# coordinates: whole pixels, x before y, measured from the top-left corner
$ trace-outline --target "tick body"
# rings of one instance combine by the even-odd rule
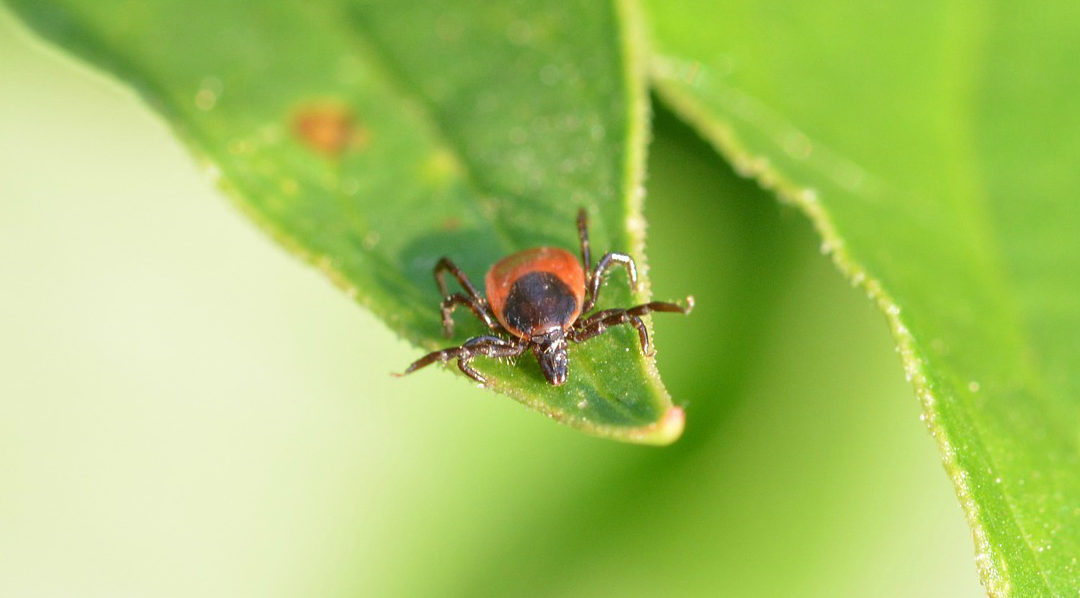
[[[556,328],[567,330],[580,316],[585,294],[585,275],[577,258],[565,250],[549,247],[540,247],[516,253],[496,263],[486,274],[485,283],[488,302],[500,324],[513,335],[523,338],[539,335]]]
[[[628,323],[636,327],[643,352],[649,354],[648,334],[641,316],[653,311],[689,313],[693,306],[693,297],[687,297],[685,306],[664,302],[652,302],[625,309],[607,309],[582,317],[594,308],[603,276],[615,265],[626,267],[632,288],[637,286],[637,270],[633,259],[627,254],[611,252],[606,254],[592,268],[588,238],[586,213],[581,209],[577,220],[581,251],[581,260],[564,249],[552,247],[531,248],[511,255],[494,264],[485,275],[486,299],[480,296],[465,274],[448,257],[441,258],[434,269],[435,279],[443,297],[441,309],[445,333],[450,336],[453,330],[452,311],[458,305],[465,305],[495,333],[511,337],[488,335],[471,338],[460,346],[432,352],[411,364],[404,375],[433,363],[455,359],[463,372],[481,384],[488,381],[468,364],[474,357],[511,358],[532,350],[547,381],[553,385],[561,385],[566,381],[568,373],[567,341],[581,342],[602,333],[611,326]],[[445,281],[447,271],[456,278],[466,292],[449,294]]]

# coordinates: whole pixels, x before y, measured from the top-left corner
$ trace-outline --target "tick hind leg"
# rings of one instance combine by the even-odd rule
[[[457,305],[464,305],[470,308],[472,312],[492,330],[497,332],[501,330],[501,326],[497,322],[491,315],[488,310],[486,302],[482,303],[473,297],[467,297],[459,293],[445,296],[440,305],[442,317],[444,334],[448,337],[452,336],[454,324],[452,316],[452,312]]]
[[[647,331],[641,316],[653,312],[667,312],[687,314],[693,309],[694,303],[693,297],[687,297],[686,306],[668,302],[651,302],[626,309],[612,309],[601,311],[579,321],[571,331],[569,337],[571,341],[582,342],[603,333],[610,327],[628,323],[635,327],[638,333],[642,351],[645,355],[652,355]]]
[[[460,346],[432,352],[412,363],[400,376],[404,376],[435,362],[445,362],[456,358],[459,369],[468,376],[482,385],[486,385],[488,380],[468,364],[475,357],[481,355],[493,358],[504,358],[520,356],[529,346],[522,342],[511,341],[493,336],[478,336],[470,339]]]
[[[444,333],[447,337],[452,336],[454,324],[452,317],[452,312],[457,305],[465,305],[494,332],[502,329],[490,312],[487,302],[477,291],[463,271],[447,257],[442,257],[437,263],[434,270],[434,275],[442,297],[440,307],[443,323]],[[467,292],[467,296],[460,293],[449,294],[444,275],[449,271]]]

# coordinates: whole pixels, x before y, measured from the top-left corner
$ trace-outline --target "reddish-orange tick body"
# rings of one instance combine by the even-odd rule
[[[649,354],[648,335],[641,316],[653,311],[689,313],[693,306],[693,297],[687,297],[686,306],[663,302],[650,302],[627,309],[607,309],[582,318],[594,307],[603,276],[614,264],[625,266],[632,286],[636,288],[637,276],[635,263],[628,254],[609,252],[592,268],[589,248],[585,210],[578,213],[578,227],[582,261],[562,248],[542,247],[525,250],[508,256],[492,266],[485,277],[486,300],[480,296],[463,272],[445,256],[435,266],[435,278],[443,297],[441,308],[445,333],[450,336],[453,328],[452,311],[458,305],[468,306],[493,332],[509,334],[512,338],[486,335],[467,340],[463,345],[433,352],[415,362],[403,373],[407,374],[432,363],[456,359],[462,372],[482,384],[488,381],[468,364],[473,357],[480,355],[496,358],[517,357],[530,348],[540,364],[542,373],[549,383],[559,386],[566,381],[568,370],[567,341],[581,342],[602,333],[610,326],[629,323],[638,331],[643,353]],[[449,271],[468,293],[448,293],[444,276]]]
[[[488,302],[498,321],[511,334],[525,339],[542,334],[556,328],[568,330],[578,318],[582,310],[585,294],[585,275],[577,257],[560,248],[541,247],[519,252],[501,260],[491,267],[485,278],[486,291]]]

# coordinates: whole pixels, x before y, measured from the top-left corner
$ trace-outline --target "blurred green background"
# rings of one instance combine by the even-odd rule
[[[694,293],[699,306],[690,318],[656,318],[659,367],[676,402],[687,406],[687,434],[671,448],[644,448],[595,439],[547,421],[510,400],[433,369],[401,381],[388,376],[419,355],[310,269],[279,249],[218,194],[162,123],[121,86],[43,48],[0,11],[0,364],[0,596],[980,596],[969,533],[880,314],[835,272],[803,218],[732,172],[709,148],[666,112],[655,115],[648,176],[649,260],[654,292],[660,300]]]

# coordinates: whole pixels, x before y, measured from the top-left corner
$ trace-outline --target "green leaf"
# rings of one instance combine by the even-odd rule
[[[781,3],[681,1],[647,1],[656,55],[651,69],[661,97],[708,138],[738,169],[801,208],[812,219],[835,262],[853,283],[863,287],[884,312],[972,529],[982,583],[993,596],[1075,596],[1080,589],[1080,411],[1080,212],[1075,201],[1080,187],[1080,111],[1074,109],[1080,86],[1075,60],[1080,53],[1080,5],[1065,0],[1040,4],[1039,11],[1011,3]]]
[[[590,3],[572,10],[555,1],[492,5],[463,1],[414,6],[390,1],[312,3],[282,0],[258,3],[160,0],[138,3],[10,0],[9,4],[37,32],[124,80],[166,119],[242,209],[285,246],[312,263],[404,337],[427,350],[447,347],[483,330],[460,312],[454,339],[443,339],[432,269],[439,257],[447,254],[479,285],[488,266],[511,252],[538,245],[559,245],[576,251],[575,213],[581,205],[590,208],[593,251],[628,250],[644,266],[640,191],[645,125],[644,68],[618,4]],[[571,381],[559,388],[547,385],[531,355],[511,365],[478,358],[475,366],[492,380],[494,388],[555,419],[594,434],[635,442],[669,443],[682,433],[682,410],[673,407],[651,360],[640,355],[634,330],[621,328],[571,349]],[[633,297],[622,277],[614,276],[601,295],[601,308],[645,300],[649,282]]]

